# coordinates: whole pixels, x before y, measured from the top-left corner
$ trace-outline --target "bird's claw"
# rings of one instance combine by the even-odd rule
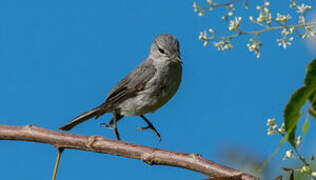
[[[150,126],[145,126],[147,127],[143,127],[137,128],[137,131],[142,131],[150,128]]]
[[[160,135],[156,129],[154,127],[150,126],[145,126],[147,127],[141,127],[136,129],[136,130],[141,132],[141,131],[149,129],[151,129],[154,133],[159,139],[160,143],[162,140],[162,139]]]
[[[113,126],[106,123],[100,123],[100,125],[105,126],[105,127],[110,129],[114,129],[114,127]]]

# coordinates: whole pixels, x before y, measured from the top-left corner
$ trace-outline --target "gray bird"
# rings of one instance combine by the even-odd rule
[[[60,128],[62,130],[70,130],[75,126],[91,118],[95,117],[95,119],[106,113],[112,113],[113,117],[109,124],[101,123],[114,130],[117,140],[121,140],[117,128],[117,122],[125,116],[139,116],[148,124],[139,130],[150,129],[159,137],[161,141],[160,135],[148,119],[143,114],[154,112],[165,104],[171,99],[178,89],[182,78],[182,61],[180,57],[179,42],[176,38],[168,34],[161,34],[156,36],[152,43],[149,54],[146,60],[141,63],[138,67],[131,72],[114,87],[109,93],[104,103],[97,107],[76,117],[68,123]]]

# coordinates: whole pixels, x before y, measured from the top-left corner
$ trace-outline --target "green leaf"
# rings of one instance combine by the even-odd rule
[[[288,141],[294,146],[295,146],[295,134],[296,126],[298,121],[301,116],[300,111],[308,99],[311,95],[316,89],[316,85],[312,86],[304,86],[296,90],[292,95],[288,103],[285,108],[284,113],[284,117],[285,129],[286,131],[289,135]]]
[[[305,86],[315,85],[316,83],[316,59],[315,59],[307,66],[306,70],[306,74],[304,82]]]
[[[305,86],[312,86],[316,85],[316,59],[315,59],[310,63],[309,64],[306,69],[306,75],[304,81]],[[316,109],[316,92],[314,92],[309,98],[310,103],[312,108]],[[314,118],[315,118],[314,114],[310,113]]]
[[[307,133],[309,126],[309,118],[306,118],[306,119],[303,125],[302,130],[303,135],[305,135]]]

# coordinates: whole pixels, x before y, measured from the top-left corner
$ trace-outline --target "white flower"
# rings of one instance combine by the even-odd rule
[[[260,53],[260,48],[262,45],[262,43],[261,42],[256,40],[252,38],[250,39],[251,43],[248,43],[247,46],[248,47],[250,52],[254,51],[255,54],[257,58],[260,58],[261,54]]]
[[[285,125],[286,124],[282,123],[281,127],[277,130],[281,133],[285,131]]]
[[[264,6],[269,6],[270,4],[270,2],[266,1],[264,2]]]
[[[218,48],[219,51],[229,50],[233,48],[233,47],[230,40],[222,41],[224,40],[218,42],[214,42],[214,46]]]
[[[258,22],[260,22],[264,21],[264,17],[262,13],[260,11],[259,16],[257,19]]]
[[[198,16],[204,16],[205,14],[205,12],[204,11],[200,11],[198,14]]]
[[[296,140],[296,146],[299,146],[301,143],[302,137],[300,136],[298,136]]]
[[[267,118],[267,123],[266,125],[270,127],[267,129],[267,135],[273,135],[277,132],[276,130],[278,127],[276,123],[275,124],[276,119],[274,118],[269,118],[268,120]],[[251,39],[253,42],[255,41]],[[253,47],[248,47],[251,48]]]
[[[289,15],[282,15],[279,13],[277,13],[277,16],[275,20],[279,22],[283,22],[285,25],[290,18],[291,20],[291,16]]]
[[[274,130],[278,128],[277,124],[274,124],[274,125],[270,127]]]
[[[291,27],[289,32],[290,32],[291,35],[294,31],[295,29],[295,27]]]
[[[306,26],[305,29],[305,34],[303,35],[302,36],[303,39],[307,38],[311,38],[315,36],[316,34],[315,30],[310,26]]]
[[[281,33],[282,36],[287,36],[289,33],[290,32],[286,30],[288,29],[284,28]]]
[[[199,40],[205,41],[203,42],[203,46],[207,46],[208,45],[208,41],[211,39],[208,37],[207,36],[207,32],[206,31],[200,32],[199,36]]]
[[[272,14],[270,13],[265,13],[261,12],[260,11],[259,16],[257,19],[258,23],[259,22],[267,21],[265,22],[269,24],[272,22]]]
[[[259,16],[257,18],[257,22],[259,22],[259,23],[264,21],[268,24],[270,24],[272,21],[272,15],[269,11],[268,5],[269,7],[270,3],[271,2],[265,1],[264,0],[264,5],[262,6],[257,6],[256,9],[261,12],[259,12]]]
[[[269,128],[267,132],[267,135],[274,135],[275,133],[275,131],[274,131]]]
[[[227,6],[225,7],[229,10],[233,10],[231,11],[235,10],[233,3],[232,3]]]
[[[231,31],[239,31],[240,30],[239,25],[240,27],[240,23],[242,19],[242,17],[235,17],[235,20],[231,20],[230,22],[229,29]]]
[[[312,169],[308,166],[304,166],[300,168],[300,172],[303,173],[309,173],[311,170]]]
[[[265,125],[270,126],[271,126],[275,124],[276,119],[274,118],[270,118],[268,119],[267,120],[267,124]]]
[[[291,2],[292,3],[288,6],[291,8],[295,8],[297,5],[296,0],[290,0]]]
[[[206,1],[210,4],[213,4],[213,0],[208,0]]]
[[[194,13],[195,11],[196,13],[199,9],[199,7],[196,2],[193,2]]]
[[[225,50],[224,49],[223,45],[226,43],[224,41],[220,41],[218,42],[214,42],[214,46],[218,48],[219,51]]]
[[[282,160],[292,159],[295,158],[294,153],[293,155],[293,150],[290,150],[286,151],[286,152]]]
[[[303,16],[299,16],[299,23],[300,23],[304,24],[305,22],[305,17]]]
[[[233,48],[232,43],[231,45],[231,41],[225,41],[224,50],[229,50]]]
[[[285,36],[284,37],[276,40],[278,42],[278,46],[283,46],[283,48],[287,48],[287,46],[293,44],[290,42],[294,40],[294,37],[287,38],[289,37]]]
[[[288,35],[293,33],[294,31],[294,27],[290,27],[292,28],[289,28],[289,32],[287,28],[283,28],[282,32],[281,33],[282,36],[288,36]]]
[[[199,40],[208,40],[207,33],[206,31],[202,31],[204,32],[200,32],[199,36]]]
[[[303,2],[301,5],[302,6],[297,6],[298,9],[297,12],[303,14],[306,12],[304,11],[310,11],[312,7],[304,4]]]
[[[204,40],[203,46],[207,46],[208,44],[208,40],[206,40],[205,42]]]

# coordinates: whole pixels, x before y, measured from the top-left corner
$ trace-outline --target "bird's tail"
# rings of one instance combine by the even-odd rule
[[[104,108],[101,107],[103,106],[99,106],[89,111],[85,112],[80,115],[76,117],[72,120],[63,126],[58,129],[67,131],[70,130],[75,126],[85,121],[94,117],[96,117],[96,118],[103,114],[104,114]]]

